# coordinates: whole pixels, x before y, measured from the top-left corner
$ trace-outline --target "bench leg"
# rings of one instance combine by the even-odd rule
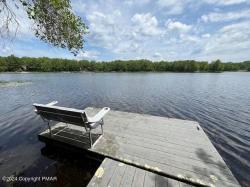
[[[41,116],[42,120],[46,123],[47,123],[49,130],[50,136],[52,136],[52,133],[50,124],[50,120],[47,120]]]
[[[103,124],[101,124],[101,131],[102,131],[101,135],[105,134],[104,133],[103,128]]]
[[[52,135],[51,126],[50,125],[50,121],[48,121],[47,124],[49,128],[49,131],[51,137]]]
[[[91,130],[89,130],[89,134],[90,146],[92,149],[92,142],[93,144],[92,139]]]
[[[103,129],[104,121],[102,118],[100,122],[99,121],[101,128],[101,132],[102,130],[101,135],[105,134],[104,133]]]

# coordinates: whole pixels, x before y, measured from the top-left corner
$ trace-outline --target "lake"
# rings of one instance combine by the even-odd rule
[[[58,105],[82,109],[89,106],[100,107],[107,106],[114,110],[118,110],[184,119],[194,120],[199,122],[212,142],[242,186],[250,186],[250,73],[244,72],[234,72],[232,73],[4,73],[0,74],[0,177],[13,175],[18,176],[57,176],[57,182],[50,182],[49,185],[60,185],[77,186],[87,184],[99,164],[81,155],[77,155],[57,149],[52,149],[44,146],[37,138],[37,134],[46,128],[42,120],[34,112],[33,103],[47,103],[54,100],[59,101]],[[21,184],[23,185],[32,186],[32,182]],[[4,183],[0,179],[0,187]]]

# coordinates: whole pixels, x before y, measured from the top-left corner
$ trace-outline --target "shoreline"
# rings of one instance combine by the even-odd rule
[[[250,71],[244,70],[240,70],[238,71],[216,71],[218,72],[210,71],[200,71],[190,72],[172,71],[12,71],[0,72],[0,74],[22,74],[39,73],[229,73],[246,72],[250,72]]]

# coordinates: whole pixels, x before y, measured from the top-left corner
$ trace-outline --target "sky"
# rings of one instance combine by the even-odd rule
[[[28,19],[26,13],[19,8],[16,12],[20,24],[17,35],[13,41],[6,41],[0,37],[0,56],[6,56],[12,54],[19,56],[39,57],[43,56],[55,58],[82,59],[103,61],[135,59],[147,59],[155,61],[164,60],[172,61],[175,60],[186,60],[186,59],[211,61],[219,59],[225,62],[234,62],[250,60],[250,0],[83,0],[71,0],[72,6],[74,12],[83,19],[89,28],[89,33],[84,38],[85,42],[83,50],[75,57],[67,50],[54,47],[41,41],[34,36],[32,29],[32,22]]]

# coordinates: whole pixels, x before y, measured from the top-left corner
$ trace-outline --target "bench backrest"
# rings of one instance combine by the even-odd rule
[[[43,118],[50,120],[67,123],[76,125],[81,126],[83,126],[87,119],[86,118],[86,113],[83,111],[85,110],[81,110],[70,108],[55,106],[54,105],[50,106],[41,104],[36,104],[36,103],[32,105],[36,108],[36,112]]]

